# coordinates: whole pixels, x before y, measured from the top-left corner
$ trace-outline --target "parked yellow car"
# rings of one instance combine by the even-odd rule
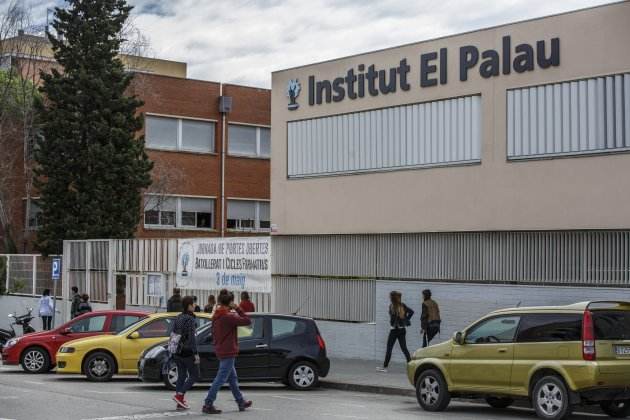
[[[70,341],[64,344],[59,350],[56,357],[57,363],[57,373],[64,374],[85,374],[88,379],[94,381],[109,381],[114,374],[137,374],[137,364],[141,354],[148,347],[167,340],[171,329],[171,325],[178,313],[155,313],[144,318],[115,335],[98,336]],[[202,313],[196,313],[199,326],[205,325],[210,319],[210,314]]]
[[[427,411],[441,411],[447,407],[451,397],[484,397],[488,404],[496,408],[506,408],[517,399],[529,399],[541,419],[555,420],[567,417],[577,404],[599,404],[605,413],[613,417],[627,417],[630,413],[630,302],[586,302],[567,306],[518,308],[495,311],[474,323],[463,331],[455,334],[452,340],[416,351],[408,366],[408,378],[415,387],[419,404]]]

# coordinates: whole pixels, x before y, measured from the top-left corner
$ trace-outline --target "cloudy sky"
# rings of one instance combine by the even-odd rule
[[[460,32],[607,3],[600,0],[129,0],[135,7],[133,14],[135,23],[150,40],[150,56],[187,62],[189,78],[237,83],[261,87],[270,87],[271,71]],[[31,10],[37,22],[45,22],[47,8],[64,4],[63,0],[20,0]],[[0,5],[5,6],[10,0],[0,0]]]

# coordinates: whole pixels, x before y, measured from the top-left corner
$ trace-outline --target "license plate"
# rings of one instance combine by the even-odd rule
[[[630,346],[616,346],[615,349],[617,355],[620,356],[630,356]]]

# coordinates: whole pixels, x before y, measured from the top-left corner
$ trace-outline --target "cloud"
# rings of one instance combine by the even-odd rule
[[[150,38],[153,56],[187,62],[189,66],[189,77],[200,79],[269,87],[272,71],[432,38],[605,3],[599,0],[321,0],[129,0],[136,7],[133,12],[136,25]],[[61,1],[31,0],[31,5],[36,15],[45,17],[45,8]],[[1,7],[8,0],[0,0]]]

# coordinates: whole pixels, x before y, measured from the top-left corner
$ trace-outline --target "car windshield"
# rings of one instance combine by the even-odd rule
[[[115,335],[123,335],[128,333],[137,326],[140,322],[148,318],[146,316],[139,319],[135,322],[131,324],[127,327]]]

